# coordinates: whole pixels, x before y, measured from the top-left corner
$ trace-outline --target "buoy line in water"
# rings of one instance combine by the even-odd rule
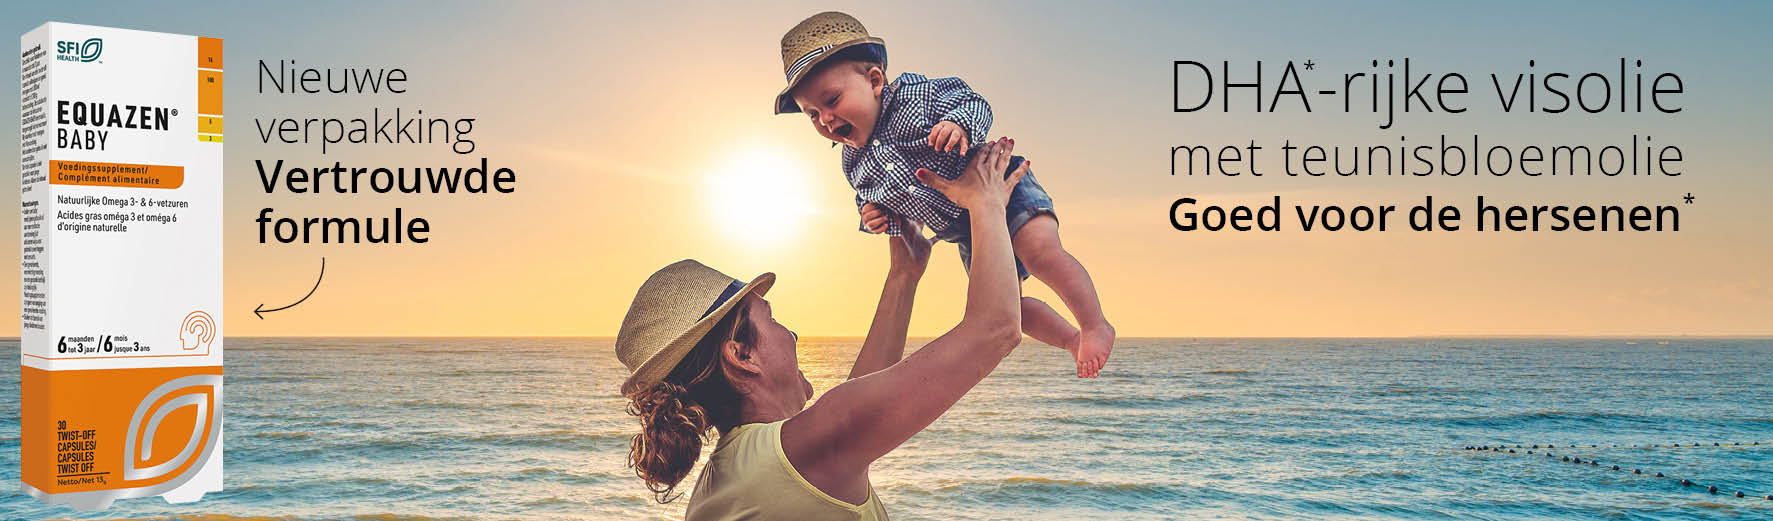
[[[1548,458],[1561,458],[1560,462],[1565,462],[1581,465],[1585,464],[1594,467],[1603,467],[1598,461],[1592,458],[1585,460],[1579,457],[1553,454],[1550,449],[1559,448],[1554,444],[1547,444],[1543,446],[1536,444],[1526,445],[1516,444],[1511,447],[1506,444],[1500,445],[1469,445],[1462,448],[1466,451],[1476,451],[1515,454],[1533,455],[1537,452]],[[1563,445],[1564,449],[1601,448],[1624,448],[1629,449],[1662,448],[1741,447],[1760,446],[1773,447],[1773,441],[1763,442],[1750,442],[1725,443],[1717,442],[1707,445],[1701,443],[1685,444],[1676,443],[1670,444],[1613,445],[1605,447],[1595,444],[1585,446],[1574,444]],[[1617,464],[1613,464],[1605,468],[1614,471],[1629,471],[1635,475],[1652,475],[1656,478],[1670,478],[1662,472],[1652,472],[1636,467],[1628,469]],[[1684,487],[1699,486],[1714,495],[1722,493],[1729,495],[1728,491],[1723,491],[1714,485],[1707,485],[1684,478],[1677,480]],[[1749,494],[1737,489],[1732,496],[1739,498],[1756,497],[1773,502],[1773,494]]]

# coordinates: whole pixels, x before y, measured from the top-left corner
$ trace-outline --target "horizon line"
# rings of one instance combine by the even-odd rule
[[[1119,336],[1116,340],[1137,339],[1266,339],[1283,340],[1306,339],[1642,339],[1718,339],[1773,340],[1773,333],[1753,334],[1680,334],[1676,335],[1656,334],[1437,334],[1419,335],[1285,336],[1214,336],[1210,335],[1192,336]],[[614,335],[240,335],[233,338],[256,339],[346,338],[383,339],[532,339],[555,338],[590,339],[614,339]],[[863,339],[865,335],[805,335],[801,338],[840,339]],[[933,339],[941,335],[927,336],[908,336],[907,339]],[[0,337],[0,341],[21,341],[19,336]]]

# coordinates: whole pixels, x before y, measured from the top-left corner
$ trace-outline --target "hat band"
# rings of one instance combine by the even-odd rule
[[[793,62],[786,71],[786,77],[788,81],[792,82],[796,75],[813,61],[813,59],[833,49],[836,45],[824,45],[810,51]]]
[[[744,285],[739,281],[735,279],[729,285],[705,311],[698,320],[706,318],[734,295],[742,289]]]

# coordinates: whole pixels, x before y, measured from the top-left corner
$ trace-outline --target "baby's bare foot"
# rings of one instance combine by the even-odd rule
[[[1061,347],[1072,355],[1077,368],[1077,376],[1081,378],[1085,376],[1085,366],[1084,359],[1079,357],[1079,353],[1082,340],[1082,333],[1080,331],[1071,336]]]
[[[1099,372],[1106,363],[1112,351],[1116,333],[1113,327],[1105,323],[1098,326],[1093,326],[1082,328],[1079,334],[1080,340],[1075,355],[1080,377],[1089,378],[1097,377]]]

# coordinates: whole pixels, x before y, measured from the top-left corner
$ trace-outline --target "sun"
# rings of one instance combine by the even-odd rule
[[[721,233],[734,242],[756,245],[783,245],[799,238],[806,224],[818,214],[808,172],[801,161],[780,150],[764,146],[744,147],[723,159],[708,172],[710,220]]]

